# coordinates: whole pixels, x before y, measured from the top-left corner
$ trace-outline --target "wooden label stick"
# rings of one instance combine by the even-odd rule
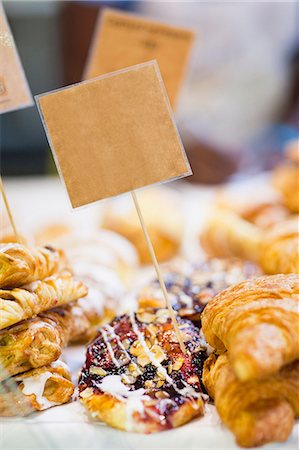
[[[15,235],[16,241],[19,243],[21,243],[21,239],[16,227],[10,208],[9,204],[5,191],[1,175],[0,176],[0,189],[3,199],[6,209],[9,219],[11,226]]]
[[[158,66],[155,61],[150,61],[52,92],[38,96],[37,101],[46,132],[61,176],[66,186],[71,203],[74,208],[80,207],[108,197],[131,192],[146,240],[182,351],[185,351],[174,312],[171,306],[151,241],[146,229],[142,214],[134,191],[142,187],[181,178],[192,173],[177,130]]]
[[[170,301],[163,277],[161,273],[160,269],[153,246],[145,223],[136,193],[132,190],[131,194],[141,225],[146,241],[153,263],[156,271],[157,277],[161,287],[166,304],[168,308],[173,325],[182,351],[186,354],[186,350],[178,324],[176,318],[175,314]]]

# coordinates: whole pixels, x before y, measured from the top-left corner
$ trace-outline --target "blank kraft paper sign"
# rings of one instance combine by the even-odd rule
[[[173,117],[156,61],[145,63],[112,73],[62,89],[38,96],[37,101],[49,142],[59,170],[64,180],[73,208],[78,207],[148,185],[189,175],[191,171]]]

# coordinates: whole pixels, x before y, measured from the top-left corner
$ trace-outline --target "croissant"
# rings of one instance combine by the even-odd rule
[[[214,211],[206,223],[200,237],[200,242],[203,248],[210,257],[237,257],[257,262],[259,258],[259,246],[262,239],[262,231],[255,225],[243,219],[235,213],[224,209],[219,209]]]
[[[11,379],[5,381],[0,384],[0,416],[18,416],[16,415],[26,416],[35,410],[39,411],[47,409],[53,406],[69,402],[74,392],[74,386],[71,380],[71,375],[67,366],[60,361],[56,361],[47,366],[31,370],[16,376]]]
[[[57,308],[32,319],[29,319],[0,331],[0,381],[8,377],[39,367],[44,366],[58,359],[61,354],[62,348],[66,345],[69,340],[73,319],[72,311],[70,305],[63,308]]]
[[[284,367],[278,372],[262,380],[254,380],[241,382],[235,375],[226,353],[218,357],[214,353],[205,361],[203,372],[203,383],[209,394],[214,399],[217,410],[223,422],[234,434],[239,445],[245,447],[252,447],[262,445],[274,441],[281,442],[287,440],[293,428],[294,420],[299,414],[299,360]]]
[[[56,250],[51,247],[27,247],[27,246],[15,243],[11,243],[7,244],[0,244],[0,288],[11,288],[20,286],[34,281],[41,280],[57,272],[65,267],[66,261],[63,252]]]
[[[0,330],[21,321],[54,307],[69,303],[87,295],[87,289],[83,283],[75,280],[69,272],[65,272],[59,275],[54,275],[42,281],[37,281],[29,285],[25,288],[17,288],[10,290],[0,290]]]
[[[261,246],[260,263],[264,271],[269,274],[282,273],[299,273],[299,257],[298,253],[299,243],[299,216],[295,216],[276,225],[266,232],[263,240]]]
[[[208,343],[219,353],[228,352],[231,363],[239,379],[244,381],[256,378],[262,378],[274,373],[283,366],[299,358],[299,287],[298,278],[295,274],[285,275],[266,276],[248,280],[233,286],[220,293],[208,303],[201,317],[203,333]]]

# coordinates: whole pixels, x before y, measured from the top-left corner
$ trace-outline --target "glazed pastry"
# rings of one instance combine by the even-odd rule
[[[232,284],[236,284],[246,279],[258,276],[262,273],[254,263],[246,262],[236,259],[211,259],[204,262],[195,264],[189,264],[188,268],[182,271],[181,266],[174,270],[170,270],[165,273],[164,278],[170,300],[174,309],[182,317],[195,321],[199,320],[202,312],[209,301],[217,294]],[[158,280],[154,280],[150,285],[142,289],[138,296],[138,304],[139,308],[154,308],[165,307],[165,301]]]
[[[174,428],[204,414],[204,400],[208,397],[202,393],[201,373],[206,354],[206,344],[197,328],[189,321],[178,318],[179,325],[188,353],[182,353],[172,326],[167,309],[141,311],[117,317],[114,321],[99,330],[99,335],[88,348],[85,363],[79,379],[79,397],[93,418],[101,420],[113,427],[129,431],[148,433]]]
[[[299,256],[298,252],[299,246],[299,216],[295,216],[270,228],[265,234],[261,246],[261,250],[260,263],[265,273],[271,274],[280,273],[299,273]]]
[[[12,243],[8,244],[0,244],[0,288],[10,288],[17,287],[39,280],[41,280],[63,269],[66,265],[66,261],[62,252],[51,247],[28,247],[21,244]]]
[[[83,283],[75,280],[69,272],[65,272],[62,274],[54,275],[42,281],[36,281],[28,285],[10,290],[0,290],[0,330],[23,320],[33,317],[33,316],[49,309],[69,303],[87,295],[87,289]]]
[[[70,335],[72,323],[72,314],[69,306],[64,308],[57,308],[47,312],[40,316],[23,321],[6,329],[0,331],[0,381],[6,378],[29,370],[35,368],[47,365],[58,359],[61,354],[62,348],[68,343]]]
[[[47,409],[53,406],[64,404],[70,401],[74,391],[74,386],[71,380],[70,372],[67,366],[61,361],[56,361],[47,366],[35,369],[29,371],[13,377],[12,380],[2,382],[0,386],[0,416],[16,416],[18,415],[25,416],[34,411],[39,411]],[[11,387],[13,382],[16,385],[13,390]]]
[[[224,424],[234,433],[238,445],[245,447],[253,447],[263,445],[275,441],[282,442],[287,440],[293,429],[294,423],[294,417],[299,417],[299,360],[285,366],[278,372],[262,380],[256,380],[241,382],[236,376],[226,353],[217,358],[213,353],[204,364],[203,377],[203,382],[210,396],[214,399],[217,410]]]
[[[179,251],[182,239],[184,228],[183,217],[180,203],[175,195],[171,190],[161,189],[142,190],[138,195],[143,216],[149,232],[156,255],[159,261],[165,261],[175,256]],[[103,228],[111,230],[116,232],[123,236],[133,243],[138,252],[141,263],[151,263],[151,259],[137,214],[135,210],[132,202],[124,198],[119,198],[108,204],[103,214],[102,223]]]
[[[299,285],[297,275],[281,275],[265,276],[242,282],[227,289],[216,296],[207,306],[202,315],[202,330],[207,341],[219,354],[227,350],[233,368],[239,379],[244,381],[256,378],[260,379],[268,376],[276,372],[283,366],[299,358]]]
[[[120,277],[121,281],[125,283],[129,282],[133,271],[137,269],[138,265],[138,255],[133,245],[128,240],[116,233],[106,230],[98,230],[96,231],[89,231],[81,232],[75,231],[65,235],[55,241],[55,245],[64,250],[70,263],[74,266],[78,264],[81,266],[85,264],[92,265],[96,268],[102,266],[112,270]]]
[[[259,259],[259,248],[262,238],[262,231],[255,225],[243,219],[233,212],[223,209],[218,209],[213,212],[207,221],[200,236],[200,242],[203,248],[210,257],[236,257],[257,262]]]

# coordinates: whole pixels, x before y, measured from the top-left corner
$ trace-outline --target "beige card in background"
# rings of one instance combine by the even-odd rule
[[[5,12],[2,4],[0,1],[0,114],[5,112],[33,105],[33,101],[16,48],[14,42],[5,14]]]
[[[138,65],[36,97],[48,137],[57,165],[65,183],[73,207],[79,207],[107,197],[113,196],[148,185],[189,175],[191,171],[176,128],[158,66],[154,61]]]
[[[105,73],[121,69],[125,67],[155,59],[157,60],[168,95],[170,102],[173,108],[187,66],[188,58],[194,38],[194,34],[191,30],[172,26],[143,18],[138,16],[112,10],[106,9],[100,17],[95,33],[85,72],[84,79],[92,78]]]

